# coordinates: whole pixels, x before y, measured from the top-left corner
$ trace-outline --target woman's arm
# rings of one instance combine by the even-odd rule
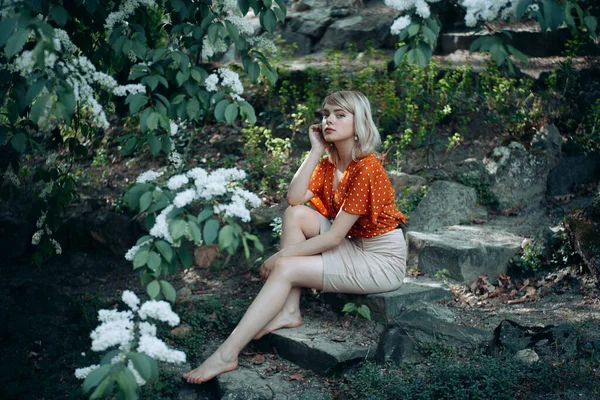
[[[282,257],[307,256],[319,254],[337,246],[342,242],[352,227],[360,217],[360,215],[351,214],[341,210],[336,217],[332,225],[330,230],[292,246],[286,247],[272,256],[261,266],[260,271],[262,277],[266,279],[270,274],[277,260]]]
[[[311,144],[311,150],[309,154],[296,172],[288,188],[287,200],[289,205],[298,205],[303,204],[313,197],[313,193],[308,190],[308,186],[313,172],[320,161],[325,149],[326,144],[321,133],[321,127],[318,125],[312,125],[309,129],[309,137]]]

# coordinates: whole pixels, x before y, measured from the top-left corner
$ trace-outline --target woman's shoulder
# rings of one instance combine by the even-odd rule
[[[375,153],[372,153],[356,161],[356,171],[367,172],[371,170],[380,172],[383,167],[378,157]]]

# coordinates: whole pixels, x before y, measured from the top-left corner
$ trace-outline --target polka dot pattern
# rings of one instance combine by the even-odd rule
[[[362,159],[351,162],[340,179],[337,188],[333,189],[335,169],[335,165],[325,158],[319,163],[313,172],[308,188],[315,195],[310,201],[317,211],[326,217],[332,218],[341,210],[353,214],[361,216],[349,232],[347,236],[367,238],[375,237],[395,229],[400,222],[405,223],[407,218],[395,206],[395,194],[387,173],[376,156],[372,154]]]

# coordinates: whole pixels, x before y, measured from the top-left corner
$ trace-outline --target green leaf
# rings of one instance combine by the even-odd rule
[[[195,244],[200,245],[202,239],[201,230],[197,223],[189,219],[188,223],[188,227],[191,237]]]
[[[257,121],[254,108],[248,103],[244,101],[239,102],[240,112],[241,116],[246,119],[249,124],[254,125]]]
[[[494,62],[499,66],[503,64],[505,62],[507,55],[506,51],[503,45],[499,44],[495,44],[491,46],[490,51],[491,57]]]
[[[153,198],[153,192],[149,191],[145,193],[140,197],[139,206],[140,212],[143,212],[147,210],[150,206],[152,202]]]
[[[247,72],[252,82],[256,82],[260,74],[260,66],[257,62],[253,61],[248,65]]]
[[[47,83],[47,79],[39,79],[31,84],[31,85],[28,89],[25,98],[25,100],[27,104],[31,104],[39,94]]]
[[[209,41],[213,44],[215,43],[218,38],[219,27],[220,23],[212,23],[208,28],[207,36],[208,36]]]
[[[125,367],[123,367],[117,375],[116,380],[118,386],[120,391],[126,400],[137,400],[137,391],[138,385],[136,381],[132,371]]]
[[[222,99],[216,106],[214,112],[215,118],[220,122],[224,121],[226,108],[231,104],[228,99]]]
[[[247,242],[247,238],[243,236],[242,235],[242,240],[244,251],[245,258],[248,259],[250,256],[250,251]]]
[[[271,8],[274,12],[277,18],[280,22],[285,23],[286,13],[282,9],[278,7]]]
[[[153,131],[157,129],[159,120],[160,114],[156,112],[152,112],[146,120],[146,123],[149,130]]]
[[[128,155],[135,149],[137,142],[138,144],[138,139],[135,137],[131,137],[133,138],[128,139],[124,147],[123,148],[123,153],[124,155]]]
[[[133,94],[128,95],[126,100],[125,102],[129,104],[129,111],[132,115],[138,113],[141,108],[145,106],[149,99],[148,98],[144,93],[139,93],[131,95]]]
[[[184,268],[186,269],[190,268],[193,264],[193,259],[192,255],[187,248],[181,246],[178,250],[178,256]]]
[[[403,46],[397,49],[394,56],[394,61],[396,66],[400,65],[410,47],[409,45],[403,45]]]
[[[199,115],[200,109],[200,105],[199,101],[195,98],[193,98],[187,103],[186,110],[187,115],[190,120],[195,120]]]
[[[287,16],[287,11],[285,1],[283,0],[275,0],[275,1],[281,10],[283,11],[285,17],[286,14]]]
[[[230,225],[226,225],[219,231],[218,238],[219,249],[222,250],[228,248],[233,242],[234,238],[233,227]]]
[[[6,18],[1,20],[0,21],[0,47],[3,47],[6,43],[7,40],[12,34],[17,25],[17,23],[15,19],[11,18]]]
[[[267,10],[261,13],[260,16],[260,22],[267,32],[272,33],[274,32],[277,23],[277,19],[272,9],[267,9]]]
[[[149,252],[147,249],[145,250],[142,249],[138,251],[134,257],[133,262],[134,269],[136,269],[145,265],[148,261],[149,256]]]
[[[12,147],[17,151],[22,154],[24,154],[27,148],[27,139],[26,135],[22,132],[18,133],[12,137],[11,142]]]
[[[353,312],[356,308],[356,307],[355,303],[349,302],[344,305],[342,312]]]
[[[137,240],[136,245],[139,245],[149,240],[152,240],[153,238],[153,236],[149,235],[144,235]]]
[[[597,22],[596,18],[593,16],[589,15],[584,18],[584,23],[594,38],[596,36]]]
[[[69,14],[67,12],[62,6],[58,5],[54,5],[51,10],[49,16],[52,20],[53,20],[61,27],[63,27],[67,22],[69,18]]]
[[[238,0],[238,5],[242,14],[242,15],[246,15],[248,13],[249,7],[249,1],[247,0]]]
[[[560,4],[557,3],[553,0],[544,0],[544,19],[546,23],[547,27],[554,31],[564,22],[563,15],[563,10]]]
[[[106,364],[108,365],[103,365],[96,369],[91,372],[86,378],[83,384],[83,388],[84,394],[88,392],[93,388],[97,386],[108,374],[112,368],[112,364]]]
[[[171,262],[173,256],[173,252],[172,248],[166,241],[160,240],[155,243],[156,246],[158,250],[162,255],[168,262]]]
[[[148,267],[154,272],[158,272],[161,264],[161,258],[159,254],[153,251],[150,251],[149,254],[147,262]]]
[[[440,27],[437,22],[435,18],[429,18],[425,20],[425,21],[429,29],[434,33],[436,37],[438,36],[440,31]]]
[[[225,118],[228,124],[232,124],[234,122],[238,115],[239,109],[237,104],[233,103],[228,105],[225,111]]]
[[[158,281],[156,280],[152,280],[147,286],[147,292],[150,298],[154,299],[158,297],[160,293],[160,285]]]
[[[37,125],[40,121],[40,120],[44,115],[46,111],[46,107],[48,106],[48,102],[52,101],[50,95],[40,95],[35,101],[31,109],[30,116],[31,120]]]
[[[510,45],[505,46],[507,47],[508,51],[520,61],[525,64],[528,64],[528,56],[518,50],[512,46]]]
[[[176,291],[174,287],[168,282],[164,280],[160,280],[161,290],[163,294],[163,295],[169,302],[174,303],[176,298]]]
[[[21,51],[23,47],[28,40],[30,31],[27,27],[26,29],[19,29],[7,40],[5,48],[5,53],[8,60],[9,60],[14,56]]]
[[[419,41],[417,48],[417,50],[419,50],[417,54],[417,59],[418,65],[422,68],[424,68],[430,62],[432,54],[432,50],[430,46],[426,43],[422,41]]]
[[[359,309],[357,310],[360,315],[369,320],[371,320],[371,315],[369,307],[365,305],[361,305]]]
[[[197,221],[199,224],[201,223],[210,217],[214,214],[213,208],[211,207],[207,207],[202,210],[197,217]]]
[[[211,219],[207,220],[204,226],[203,230],[203,234],[204,240],[207,245],[211,245],[216,239],[218,235],[220,225],[217,220],[211,218]]]
[[[187,224],[184,220],[180,219],[179,219],[172,221],[169,225],[169,230],[174,241],[178,241],[181,237],[183,237],[187,229]]]
[[[152,374],[152,366],[150,360],[151,358],[143,353],[130,352],[127,357],[131,360],[135,368],[142,378],[146,381],[151,381],[153,377]]]
[[[410,37],[416,36],[419,33],[421,26],[419,23],[415,22],[411,22],[411,23],[407,29],[408,35]]]

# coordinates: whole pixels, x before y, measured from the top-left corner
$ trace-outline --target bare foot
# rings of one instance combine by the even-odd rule
[[[284,328],[292,328],[300,326],[302,321],[301,314],[298,312],[292,314],[285,312],[281,311],[274,319],[253,338],[253,340],[257,340],[267,334],[279,329]]]
[[[237,368],[238,364],[237,357],[233,361],[224,359],[219,350],[215,352],[197,368],[183,375],[183,377],[188,383],[199,384],[208,381],[218,375],[225,372],[231,371]]]

